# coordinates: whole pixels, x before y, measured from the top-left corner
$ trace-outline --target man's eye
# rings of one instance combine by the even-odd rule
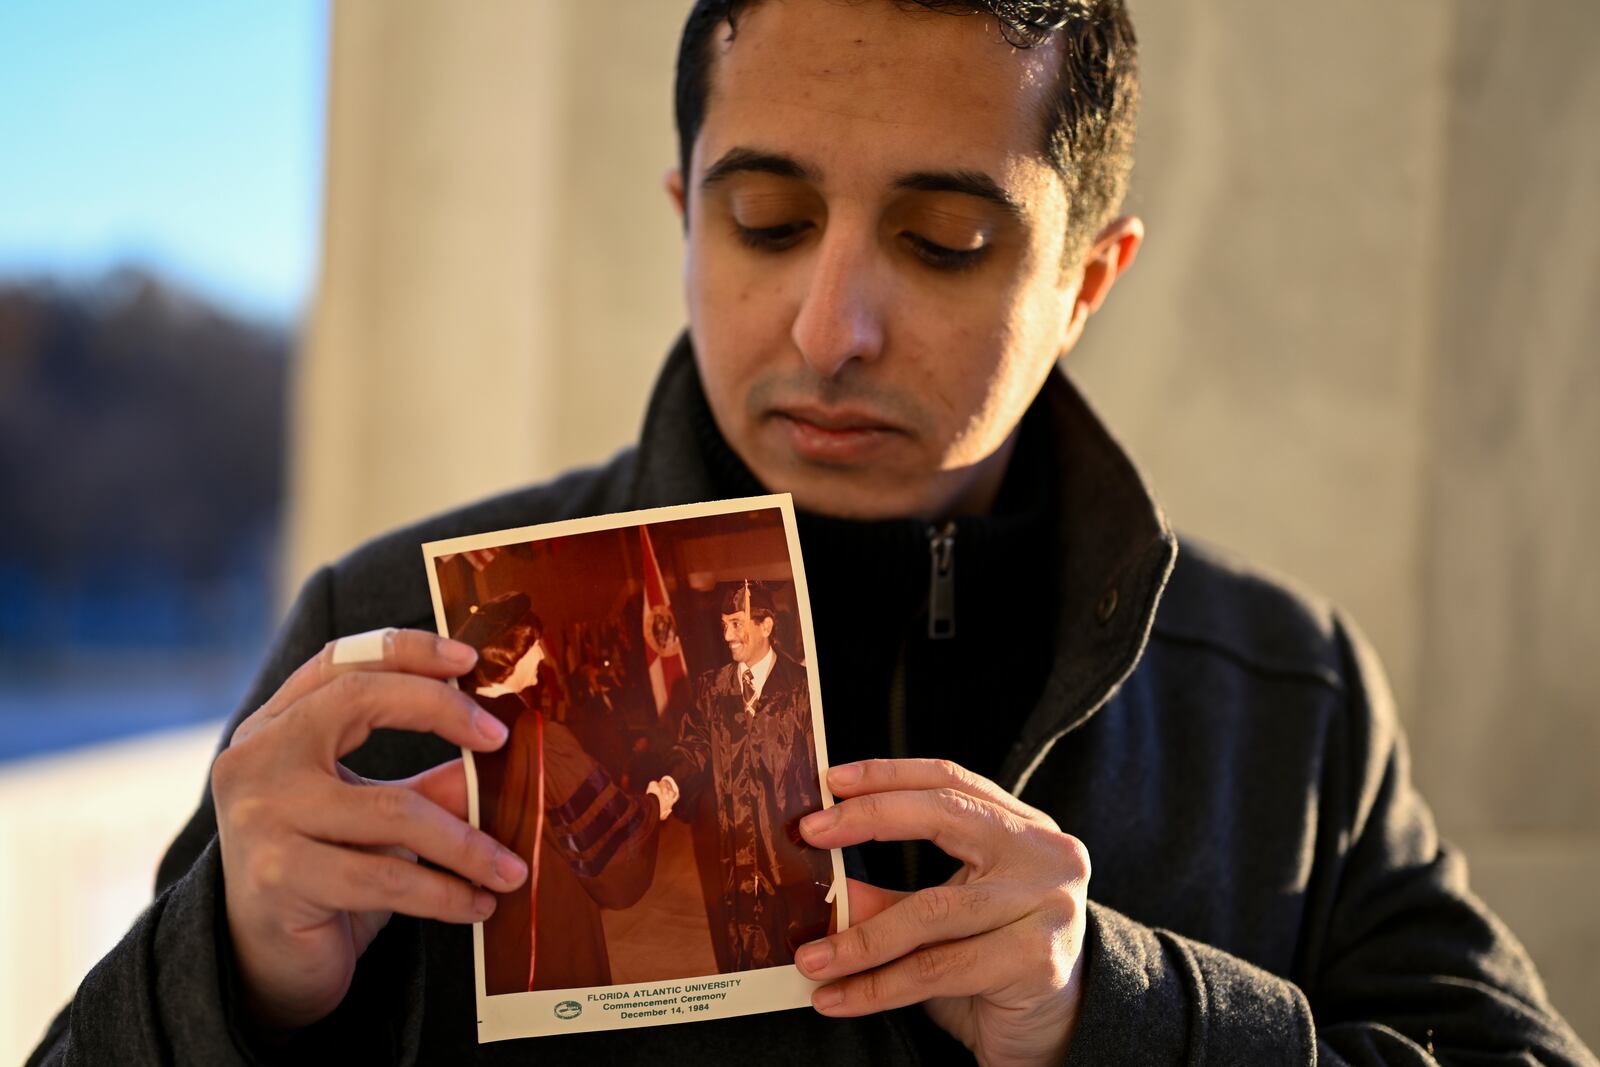
[[[735,231],[740,240],[749,247],[763,251],[782,251],[794,246],[811,226],[810,222],[794,222],[768,227],[747,227],[735,222]]]
[[[942,271],[959,272],[976,266],[988,252],[988,245],[966,250],[948,248],[913,233],[908,232],[902,235],[915,255],[930,266]]]

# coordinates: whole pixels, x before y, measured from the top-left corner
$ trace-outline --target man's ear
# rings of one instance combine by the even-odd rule
[[[665,173],[663,179],[663,186],[673,203],[681,222],[685,221],[685,190],[682,172],[678,167],[671,167]]]
[[[1115,283],[1133,265],[1144,238],[1143,222],[1137,216],[1121,216],[1105,226],[1096,236],[1083,259],[1080,280],[1061,349],[1064,354],[1077,342],[1089,317],[1100,309]]]
[[[765,639],[770,640],[774,628],[775,620],[771,615],[759,620],[758,625]]]

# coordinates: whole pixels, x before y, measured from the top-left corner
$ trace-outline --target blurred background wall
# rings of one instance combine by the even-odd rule
[[[1600,656],[1600,571],[1586,541],[1600,514],[1600,372],[1592,355],[1600,311],[1600,8],[1586,0],[1510,5],[1474,0],[1300,6],[1245,0],[1189,4],[1135,4],[1144,53],[1146,111],[1131,209],[1147,220],[1149,244],[1068,365],[1144,467],[1178,527],[1289,575],[1338,602],[1370,633],[1389,666],[1412,742],[1415,771],[1446,835],[1466,846],[1477,887],[1529,945],[1557,1001],[1590,1043],[1600,1043],[1600,919],[1586,901],[1600,873]],[[607,456],[634,437],[654,370],[681,324],[678,231],[660,184],[674,158],[669,77],[685,0],[618,0],[606,19],[572,3],[342,0],[331,7],[320,278],[300,329],[286,421],[289,454],[281,589],[291,589],[312,566],[401,521]],[[182,810],[204,778],[195,770],[127,793]],[[83,897],[86,871],[54,864],[57,908]],[[20,959],[51,953],[36,923]],[[71,773],[71,757],[56,757],[54,782]],[[45,1021],[13,1016],[31,1034]]]
[[[293,423],[288,582],[293,585],[317,565],[372,535],[435,510],[610,456],[634,437],[655,371],[683,321],[678,280],[679,232],[661,181],[676,155],[670,96],[677,35],[688,4],[680,0],[625,0],[614,17],[587,18],[575,3],[490,0],[464,12],[455,4],[402,2],[334,4],[323,268],[308,326]]]

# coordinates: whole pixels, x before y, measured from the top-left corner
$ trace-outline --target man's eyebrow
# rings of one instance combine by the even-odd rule
[[[927,192],[953,192],[978,198],[992,203],[1018,222],[1025,222],[1026,216],[1021,205],[990,176],[979,171],[958,170],[954,171],[920,171],[903,175],[895,180],[894,185],[898,189]]]
[[[811,170],[791,157],[778,153],[743,147],[731,148],[707,170],[699,183],[703,189],[738,173],[760,173],[807,181],[814,180],[815,176]]]

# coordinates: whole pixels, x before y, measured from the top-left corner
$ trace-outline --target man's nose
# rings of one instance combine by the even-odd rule
[[[822,378],[833,378],[854,360],[873,361],[882,353],[884,329],[878,296],[877,261],[872,234],[836,226],[825,233],[817,249],[791,332],[793,342],[804,359]]]

